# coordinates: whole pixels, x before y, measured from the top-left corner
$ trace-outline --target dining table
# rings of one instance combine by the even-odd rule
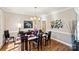
[[[30,35],[25,34],[26,35],[24,36],[28,38],[23,40],[19,37],[16,37],[22,40],[21,41],[21,50],[23,50],[24,52],[24,50],[28,51],[32,49],[31,48],[30,41],[32,41],[38,38],[38,37],[32,34]],[[43,37],[46,39],[47,35],[46,33],[43,33],[42,36]],[[46,42],[45,41],[45,43],[46,43]],[[42,43],[41,42],[41,44],[42,44]]]

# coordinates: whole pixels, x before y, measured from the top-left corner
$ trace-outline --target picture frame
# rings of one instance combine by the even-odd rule
[[[33,21],[24,21],[24,28],[33,28]]]
[[[63,27],[63,23],[62,23],[61,19],[53,21],[51,23],[51,28],[58,28],[58,29]]]

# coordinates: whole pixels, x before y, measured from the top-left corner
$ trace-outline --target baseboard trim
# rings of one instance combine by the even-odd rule
[[[70,47],[71,49],[72,47],[72,45],[62,41],[54,38],[52,38],[52,39],[57,41]]]
[[[0,50],[3,46],[2,44],[0,47]]]

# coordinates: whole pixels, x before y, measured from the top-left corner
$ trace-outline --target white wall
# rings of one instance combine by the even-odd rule
[[[4,43],[4,39],[3,37],[4,31],[4,21],[5,23],[4,18],[4,13],[0,8],[0,47],[1,49]]]
[[[72,32],[73,28],[72,30],[73,25],[72,22],[76,20],[76,15],[73,9],[66,9],[68,10],[64,10],[54,13],[55,14],[51,14],[51,19],[49,17],[48,20],[51,20],[47,22],[47,24],[50,24],[46,26],[48,27],[49,26],[49,28],[47,28],[47,32],[49,30],[53,31],[52,32],[52,38],[53,38],[69,46],[72,46],[72,40],[71,36]],[[54,20],[58,20],[56,19],[61,19],[63,23],[63,28],[57,29],[55,28],[51,29],[50,22]]]
[[[38,30],[39,29],[41,25],[40,26],[40,21],[36,21],[38,20],[35,21],[37,22],[35,26],[35,24],[34,22],[36,22],[33,20],[31,20],[29,16],[25,15],[16,14],[10,13],[5,13],[6,18],[5,16],[6,22],[6,29],[8,29],[9,30],[11,35],[16,36],[17,36],[18,31],[19,31],[18,27],[18,23],[20,23],[22,25],[21,28],[22,31],[26,31],[31,28],[25,29],[24,28],[24,21],[27,21],[25,20],[29,21],[33,21],[33,26],[34,24],[33,28],[32,28],[30,29],[34,29],[34,27],[37,25]]]

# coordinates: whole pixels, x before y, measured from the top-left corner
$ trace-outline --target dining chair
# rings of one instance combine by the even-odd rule
[[[28,46],[29,49],[27,50],[31,51],[32,43],[33,41],[37,41],[37,37],[38,39],[37,35],[38,31],[33,31],[31,32],[33,33],[29,34],[28,39],[28,44],[29,48]],[[28,35],[28,34],[27,33],[27,35]]]
[[[14,36],[10,36],[9,30],[5,30],[4,32],[4,36],[7,44],[7,42],[8,40],[8,44],[12,38],[15,46],[15,41]]]
[[[49,45],[48,44],[49,41],[51,45],[51,31],[49,31],[49,32],[45,34],[47,35],[45,41],[45,45]]]
[[[38,52],[40,47],[42,51],[42,33],[40,33],[36,36],[39,38],[36,38],[33,42],[33,47],[34,45],[35,47],[36,45]]]

